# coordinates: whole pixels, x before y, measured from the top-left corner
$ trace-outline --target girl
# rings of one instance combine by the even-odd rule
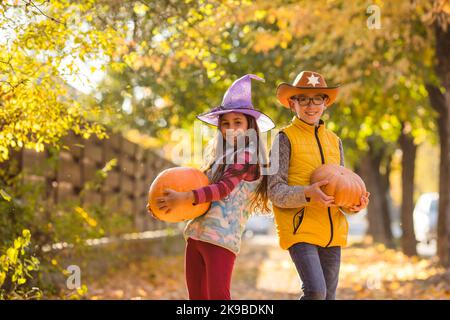
[[[209,186],[187,192],[177,192],[169,189],[165,191],[165,196],[157,199],[159,209],[167,212],[179,203],[188,202],[195,204],[211,202],[210,209],[203,215],[190,221],[185,228],[184,235],[187,242],[185,256],[185,273],[189,299],[210,299],[231,300],[230,289],[232,272],[236,256],[240,248],[242,235],[249,213],[254,210],[267,211],[267,177],[261,173],[260,159],[265,157],[264,150],[259,140],[259,130],[266,131],[274,127],[272,120],[261,112],[254,109],[251,100],[251,79],[265,81],[254,75],[247,75],[234,82],[225,94],[221,106],[198,116],[200,120],[218,127],[218,134],[212,159],[205,171],[211,183]]]
[[[281,248],[288,250],[302,281],[303,299],[334,299],[338,281],[341,251],[341,247],[346,245],[348,230],[348,224],[344,215],[334,203],[334,197],[328,196],[319,189],[329,181],[322,181],[309,185],[311,173],[319,166],[332,163],[344,166],[344,158],[341,140],[332,132],[326,128],[321,117],[325,109],[335,101],[339,87],[328,87],[323,76],[316,72],[304,71],[297,76],[292,85],[285,83],[280,84],[277,89],[277,97],[281,104],[295,112],[292,123],[283,129],[276,137],[270,154],[271,162],[277,154],[279,161],[279,170],[275,175],[269,176],[268,195],[273,205],[278,234]],[[354,213],[368,206],[369,193],[361,197],[360,205],[342,209]]]

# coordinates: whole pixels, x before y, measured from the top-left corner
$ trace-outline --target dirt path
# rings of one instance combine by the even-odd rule
[[[399,252],[386,249],[382,246],[354,245],[343,250],[342,261],[337,299],[450,299],[450,272],[438,267],[433,259],[408,258]],[[232,284],[232,299],[297,299],[300,294],[300,281],[287,251],[280,250],[274,237],[256,237],[244,242],[241,253],[237,259]],[[183,266],[183,255],[178,255],[155,259],[150,257],[139,263],[133,263],[123,269],[86,284],[88,288],[87,298],[92,299],[187,299],[184,281]]]

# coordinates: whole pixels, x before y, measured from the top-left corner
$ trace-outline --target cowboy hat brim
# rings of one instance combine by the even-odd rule
[[[232,109],[228,110],[222,110],[212,111],[202,114],[198,115],[196,118],[206,123],[216,126],[218,126],[218,120],[220,115],[233,112],[246,114],[254,117],[258,125],[259,131],[264,132],[269,131],[275,127],[275,125],[269,116],[266,115],[260,111],[253,109]]]
[[[276,96],[282,105],[288,108],[290,108],[288,100],[291,97],[303,93],[322,93],[326,94],[329,98],[328,102],[324,105],[328,107],[333,104],[337,97],[339,90],[339,86],[327,87],[299,87],[286,83],[281,83],[277,88]]]

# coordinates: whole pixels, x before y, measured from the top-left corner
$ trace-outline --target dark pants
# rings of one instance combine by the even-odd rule
[[[185,273],[187,286],[190,300],[231,300],[230,290],[231,280],[236,255],[230,251],[222,247],[206,242],[188,238],[185,257]]]
[[[300,299],[309,300],[334,300],[338,281],[340,264],[341,250],[339,246],[326,248],[306,243],[297,243],[289,248],[289,252],[298,272],[302,282],[303,295]]]

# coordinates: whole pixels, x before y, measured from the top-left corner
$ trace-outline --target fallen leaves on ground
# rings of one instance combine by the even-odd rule
[[[340,298],[355,299],[450,299],[450,271],[439,266],[436,258],[407,257],[400,251],[385,248],[382,244],[372,246],[353,246],[343,251],[339,288]]]
[[[399,251],[388,249],[381,245],[359,244],[352,245],[342,251],[342,259],[337,299],[450,299],[450,272],[439,266],[434,258],[407,257]],[[275,238],[255,238],[244,242],[241,253],[236,261],[232,284],[232,299],[298,299],[301,293],[300,289],[301,283],[287,251],[279,249]],[[87,295],[88,299],[187,299],[184,274],[184,255],[161,257],[149,257],[140,262],[131,263],[123,269],[112,273],[87,284],[89,290]]]

